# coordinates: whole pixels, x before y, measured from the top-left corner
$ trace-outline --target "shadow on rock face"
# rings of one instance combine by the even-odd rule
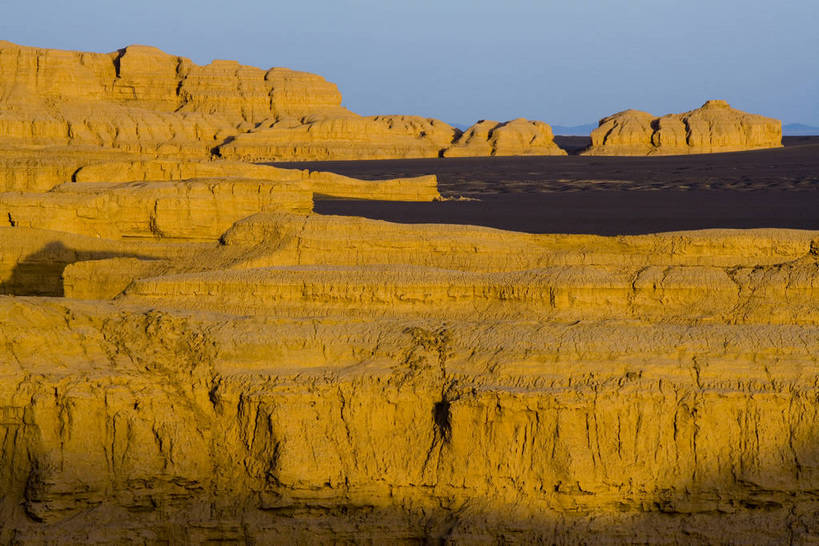
[[[73,249],[58,241],[52,241],[39,250],[21,259],[14,268],[9,278],[0,283],[0,295],[31,296],[47,296],[60,297],[64,296],[63,271],[67,266],[76,262],[121,257],[141,258],[138,254],[103,251],[90,251]]]

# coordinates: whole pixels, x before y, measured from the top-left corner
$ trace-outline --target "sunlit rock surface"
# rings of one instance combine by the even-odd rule
[[[428,201],[440,198],[435,177],[364,181],[332,174],[243,163],[291,146],[295,154],[426,154],[497,155],[553,152],[549,126],[525,120],[477,125],[458,138],[447,124],[413,117],[360,118],[343,110],[335,87],[314,76],[276,68],[267,72],[222,61],[203,67],[143,46],[103,55],[21,48],[1,45],[0,182],[0,540],[4,543],[205,543],[427,542],[486,543],[806,543],[819,538],[819,361],[819,232],[779,229],[694,231],[633,236],[535,235],[462,225],[411,225],[313,213],[313,196]],[[651,117],[634,114],[620,136],[631,146],[653,137]]]
[[[819,343],[819,233],[793,230],[717,230],[622,237],[522,234],[468,226],[412,225],[294,212],[292,195],[280,190],[262,194],[271,211],[247,215],[243,178],[217,182],[79,182],[73,195],[62,190],[26,196],[52,212],[0,230],[0,340],[0,475],[3,485],[0,524],[4,540],[97,542],[238,540],[277,541],[386,540],[666,542],[693,536],[700,542],[777,542],[815,537],[819,464],[816,408]],[[77,200],[90,185],[105,203],[128,204],[129,215],[97,216],[88,208],[83,221],[54,221],[65,194]],[[172,187],[170,215],[154,231],[145,223],[140,192],[161,195]],[[226,185],[235,201],[199,199],[198,184]],[[110,225],[108,233],[88,233],[90,225]]]
[[[674,155],[679,154],[729,152],[766,148],[780,147],[782,135],[781,124],[778,120],[744,112],[731,108],[724,100],[709,100],[700,108],[680,114],[670,114],[660,117],[636,110],[627,110],[602,119],[598,128],[591,132],[592,146],[583,153],[589,155]]]
[[[159,157],[221,158],[252,161],[358,159],[437,157],[449,149],[456,156],[463,145],[454,127],[435,119],[403,115],[363,117],[344,108],[337,87],[317,75],[280,68],[265,70],[218,59],[203,67],[149,46],[132,45],[109,54],[33,48],[0,41],[0,149],[48,149],[52,152],[63,150],[145,155],[151,159]],[[551,129],[545,123],[516,120],[498,126],[483,155],[553,155],[562,151],[552,142]],[[14,170],[27,156],[0,156],[0,172]],[[43,168],[47,173],[68,166],[56,161]],[[475,156],[479,149],[473,145],[468,152]],[[23,184],[26,176],[17,174],[19,184]]]
[[[551,127],[546,123],[539,121],[531,121],[521,118],[503,123],[486,120],[480,121],[465,131],[452,146],[443,152],[444,157],[495,156],[556,155],[566,155],[565,151],[560,148],[554,143]]]
[[[272,117],[298,117],[308,115],[347,115],[336,86],[315,75],[276,68],[266,71],[229,61],[217,61],[205,66],[197,66],[188,59],[167,54],[153,47],[130,46],[110,54],[101,54],[33,48],[0,41],[0,95],[3,107],[0,116],[0,146],[29,147],[79,147],[163,155],[208,156],[228,139]]]

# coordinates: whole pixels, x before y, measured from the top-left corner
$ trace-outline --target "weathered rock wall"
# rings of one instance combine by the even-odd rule
[[[2,45],[0,49],[0,129],[9,149],[0,153],[0,484],[0,542],[17,543],[401,542],[622,543],[807,543],[819,539],[819,232],[794,230],[710,230],[623,237],[524,234],[471,226],[409,225],[311,213],[314,193],[357,198],[431,200],[439,197],[434,177],[376,181],[242,163],[224,157],[259,158],[255,153],[315,157],[433,154],[451,146],[454,130],[441,122],[410,117],[360,118],[341,109],[336,88],[311,75],[276,69],[267,72],[220,60],[205,67],[140,46],[103,56]],[[458,140],[454,154],[553,153],[549,126],[519,119],[502,125],[479,124]],[[676,147],[681,141],[655,133],[650,116],[626,115],[618,146]],[[727,107],[713,104],[687,121],[707,123],[712,145],[725,146],[709,112]],[[215,146],[224,158],[206,160]]]
[[[219,148],[218,152],[221,157],[248,161],[275,160],[344,160],[390,158],[438,157],[443,149],[451,144],[457,133],[452,127],[438,120],[409,116],[384,116],[364,117],[350,115],[328,118],[314,116],[301,122],[293,119],[274,120],[251,131],[240,134]]]
[[[288,320],[258,317],[209,319],[184,313],[93,304],[0,298],[4,375],[15,378],[0,394],[3,410],[2,479],[5,495],[3,535],[23,540],[134,540],[195,542],[203,539],[306,540],[530,540],[671,541],[684,535],[698,542],[805,540],[817,532],[813,494],[817,487],[815,372],[819,333],[814,326],[680,325],[584,321],[546,324],[487,320],[455,322],[405,316],[372,321]]]
[[[353,218],[266,212],[237,222],[217,242],[199,243],[166,237],[110,239],[77,235],[76,223],[52,232],[17,226],[0,228],[3,268],[0,308],[0,457],[0,535],[4,540],[89,542],[242,540],[247,541],[405,541],[409,540],[594,542],[800,542],[819,534],[815,497],[819,468],[815,403],[819,340],[819,233],[787,230],[722,230],[623,237],[518,234],[469,226],[403,225]],[[82,182],[110,195],[122,184]],[[28,297],[24,294],[65,295],[64,299]]]

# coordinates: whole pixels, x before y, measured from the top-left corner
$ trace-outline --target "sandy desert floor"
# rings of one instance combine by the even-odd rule
[[[410,223],[448,223],[471,224],[536,233],[589,233],[602,235],[635,234],[688,229],[776,227],[806,229],[819,229],[819,137],[784,137],[784,148],[736,153],[654,157],[506,157],[276,163],[275,166],[316,169],[366,179],[388,178],[436,174],[442,195],[449,200],[430,203],[406,203],[316,198],[315,210],[320,213],[348,215]],[[557,142],[575,154],[585,143],[584,137],[565,137]]]

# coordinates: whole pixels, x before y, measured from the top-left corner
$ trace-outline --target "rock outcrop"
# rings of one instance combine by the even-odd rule
[[[358,159],[437,157],[450,147],[456,156],[464,142],[453,143],[460,133],[442,121],[414,116],[361,116],[341,107],[341,96],[335,85],[316,75],[280,68],[265,70],[219,59],[202,67],[183,57],[170,55],[152,47],[134,45],[109,54],[40,49],[0,41],[0,150],[48,149],[51,154],[65,150],[140,155],[149,159],[164,157],[208,158],[213,154],[221,158],[256,161]],[[545,123],[516,120],[496,127],[484,155],[551,155],[561,152],[552,141],[550,128]],[[0,153],[0,172],[14,170],[14,166],[5,167]],[[24,156],[11,161],[31,161]]]
[[[175,256],[162,249],[164,237],[125,248],[115,241],[20,227],[0,228],[2,241],[64,241],[51,258],[63,258],[66,247],[94,247],[110,255],[63,265],[64,300],[0,296],[1,409],[2,537],[26,541],[179,541],[462,540],[653,542],[694,535],[706,542],[807,540],[819,533],[813,492],[817,486],[815,375],[819,318],[819,269],[814,232],[783,231],[686,233],[613,239],[581,236],[518,236],[488,229],[393,225],[348,218],[290,217],[286,214],[255,217],[256,239],[233,235]],[[358,232],[364,238],[323,252],[317,236]],[[383,254],[394,242],[376,235],[394,230],[414,252]],[[509,254],[496,256],[496,272],[482,256],[508,235]],[[414,257],[449,269],[404,265]],[[298,230],[310,218],[333,225]],[[279,266],[256,267],[259,256],[267,256]],[[361,254],[368,240],[383,253]],[[564,264],[523,270],[536,262]],[[530,263],[507,261],[516,252]]]
[[[3,541],[44,542],[363,541],[672,542],[682,535],[706,542],[801,542],[819,536],[816,382],[819,347],[819,232],[792,230],[717,230],[622,237],[523,234],[470,226],[408,225],[298,211],[313,193],[301,186],[305,172],[228,163],[126,162],[88,166],[53,191],[2,194],[9,223],[0,232],[0,331],[0,536]]]
[[[271,120],[248,132],[238,135],[218,149],[219,155],[224,158],[250,161],[271,160],[345,160],[391,158],[438,157],[443,149],[450,145],[457,132],[449,125],[437,120],[412,116],[382,116],[364,117],[352,115],[332,117],[311,116],[302,120],[290,118]]]
[[[520,120],[477,124],[452,145],[453,129],[437,121],[408,117],[360,118],[342,109],[335,87],[312,75],[277,69],[266,72],[224,61],[201,67],[151,48],[132,47],[107,56],[22,48],[0,43],[0,127],[0,250],[0,543],[178,543],[455,542],[570,543],[701,542],[804,543],[819,539],[819,232],[795,230],[714,230],[617,237],[524,234],[471,226],[395,223],[313,213],[314,195],[428,201],[439,197],[435,177],[378,181],[244,163],[226,158],[400,156],[453,150],[451,155],[555,153],[548,125]],[[629,114],[612,142],[637,146],[656,135],[650,115]],[[715,135],[709,107],[684,122]]]
[[[636,110],[626,110],[600,120],[599,127],[591,132],[592,146],[583,153],[589,155],[668,155],[698,153],[732,152],[781,146],[781,121],[735,110],[722,100],[709,100],[701,108],[680,114],[670,114],[660,117]]]
[[[542,155],[566,155],[566,152],[554,143],[551,127],[546,123],[539,121],[530,121],[519,118],[503,123],[486,120],[480,121],[465,131],[454,144],[443,152],[444,157]]]
[[[357,199],[373,199],[389,201],[433,201],[441,198],[437,188],[437,179],[435,175],[430,175],[407,178],[376,180],[362,180],[327,172],[278,168],[265,165],[258,165],[234,161],[180,161],[157,160],[149,161],[108,162],[91,164],[78,169],[72,176],[72,182],[179,181],[206,178],[225,180],[237,178],[255,180],[265,183],[287,183],[301,191],[335,197]]]
[[[276,68],[266,71],[228,61],[217,61],[205,66],[197,66],[188,59],[167,54],[155,48],[144,46],[130,46],[110,54],[102,54],[32,48],[0,41],[0,96],[3,106],[0,116],[0,147],[83,147],[164,155],[209,156],[214,147],[270,118],[315,115],[349,115],[340,105],[341,97],[334,85],[315,75]]]

